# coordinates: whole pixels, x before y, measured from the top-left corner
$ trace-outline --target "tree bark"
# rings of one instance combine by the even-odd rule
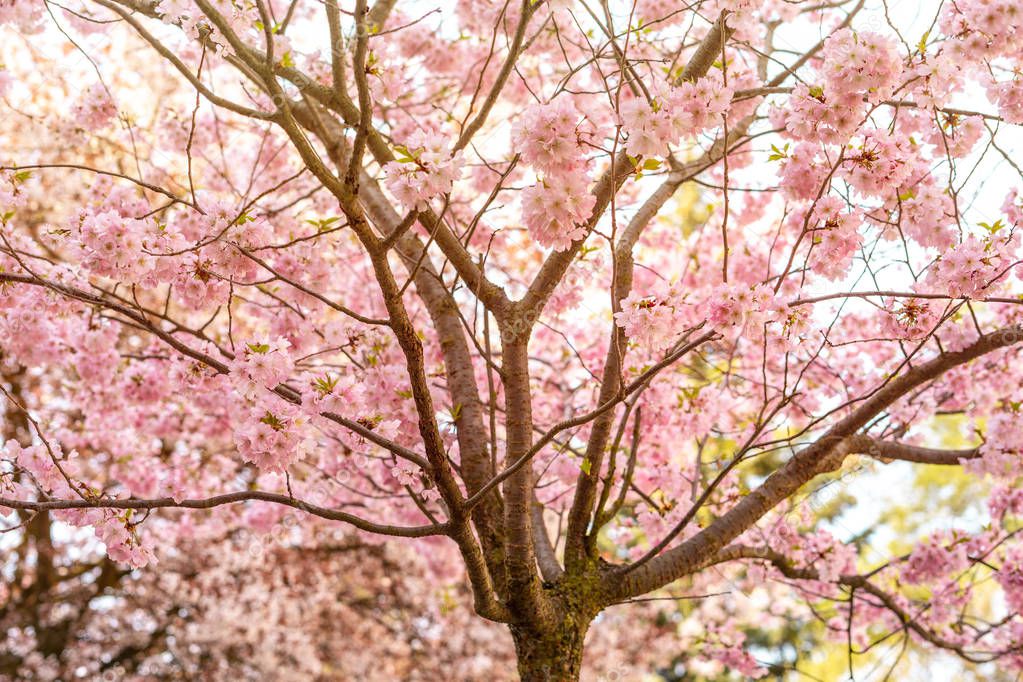
[[[580,679],[583,651],[583,645],[588,623],[566,619],[558,628],[551,632],[543,634],[513,626],[511,628],[516,650],[518,671],[522,682],[576,682]]]

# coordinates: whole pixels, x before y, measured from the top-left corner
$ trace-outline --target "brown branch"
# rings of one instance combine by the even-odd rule
[[[917,387],[940,376],[947,371],[996,350],[1016,344],[1023,339],[1023,326],[1011,326],[986,335],[959,351],[944,353],[899,375],[894,375],[810,446],[799,452],[732,508],[690,539],[641,565],[623,567],[611,574],[609,588],[619,597],[632,597],[661,587],[687,574],[754,524],[766,513],[816,476],[837,469],[845,457],[854,450],[855,441],[849,438],[891,404]]]
[[[587,534],[592,522],[597,487],[614,415],[614,411],[607,411],[594,422],[588,442],[585,457],[588,467],[580,472],[568,517],[565,558],[568,567],[584,563],[588,548],[593,548],[593,542],[587,542]],[[616,247],[616,271],[611,293],[614,312],[620,311],[621,301],[628,296],[632,281],[632,249],[647,223],[687,177],[686,172],[671,176],[644,205],[631,222],[623,238]],[[727,27],[726,19],[728,12],[724,10],[715,22],[682,72],[679,80],[694,81],[705,76],[733,31]],[[621,390],[622,382],[621,374],[627,343],[623,328],[612,322],[608,351],[605,360],[597,404],[607,403]],[[716,144],[706,156],[728,153],[728,138],[727,133],[720,145]],[[567,268],[578,249],[573,244],[573,256],[563,264]],[[551,276],[542,269],[539,276]]]
[[[444,357],[445,372],[452,404],[459,407],[455,421],[462,464],[461,473],[471,494],[493,475],[483,425],[482,409],[470,354],[461,325],[457,305],[425,252],[425,248],[416,236],[400,230],[403,222],[374,179],[363,172],[360,182],[360,203],[381,236],[394,234],[398,254],[413,273],[416,289],[434,324]],[[504,591],[504,568],[500,561],[503,544],[501,498],[495,493],[487,496],[484,504],[471,509],[471,518],[480,537],[478,545],[464,519],[452,521],[452,536],[460,546],[473,589],[476,611],[480,616],[505,623],[510,617],[494,590]],[[340,168],[344,167],[347,151],[340,125],[333,118],[317,116],[314,106],[301,106],[294,110],[303,126],[315,131],[331,154],[332,161]],[[459,519],[466,512],[449,502]],[[384,255],[391,246],[381,241],[379,248]]]
[[[539,4],[530,0],[522,0],[520,7],[520,18],[507,55],[501,69],[496,78],[476,117],[465,125],[454,147],[455,152],[467,146],[472,138],[485,123],[493,107],[496,103],[510,75],[513,71],[517,60],[521,54],[526,31],[530,20]],[[479,76],[482,83],[483,74]],[[495,25],[495,37],[497,32]]]
[[[315,505],[286,495],[264,491],[254,490],[221,494],[207,498],[176,500],[172,498],[142,499],[107,499],[30,501],[0,498],[0,507],[28,510],[38,512],[65,509],[159,509],[164,508],[209,509],[224,505],[253,500],[264,501],[288,506],[327,520],[346,522],[362,530],[378,534],[403,537],[423,537],[449,534],[450,528],[449,524],[435,524],[413,527],[404,527],[374,523],[348,513]]]
[[[980,457],[980,448],[964,449],[939,449],[917,446],[891,441],[874,439],[868,436],[858,436],[849,438],[852,454],[864,454],[883,461],[897,460],[923,464],[954,466],[961,464],[963,460],[970,460]]]
[[[968,661],[980,663],[1010,651],[995,652],[979,657],[966,650],[963,646],[950,641],[917,622],[919,614],[912,614],[900,605],[894,597],[869,581],[868,576],[862,575],[840,575],[835,583],[857,590],[861,590],[876,598],[883,606],[898,617],[904,628],[910,630],[934,646],[951,651]],[[762,559],[776,567],[785,577],[795,580],[821,581],[821,575],[816,569],[795,567],[785,555],[768,548],[759,548],[736,544],[724,548],[711,560],[706,563],[704,567],[742,559]]]
[[[230,374],[230,369],[227,364],[189,346],[183,343],[172,334],[151,323],[143,314],[126,306],[110,301],[73,287],[39,278],[34,276],[0,272],[0,282],[13,282],[46,288],[67,298],[110,310],[126,317],[133,324],[145,331],[152,334],[185,356],[196,360],[220,374]],[[429,463],[420,455],[406,448],[380,436],[364,426],[337,414],[326,412],[320,414],[325,418],[341,425],[401,458],[411,462],[425,470],[429,470]],[[282,384],[273,389],[273,393],[294,404],[301,404],[301,394],[289,387]],[[128,324],[122,319],[112,318],[123,324]]]

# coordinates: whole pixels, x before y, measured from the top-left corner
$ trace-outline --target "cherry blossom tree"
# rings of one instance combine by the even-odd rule
[[[350,0],[0,0],[0,355],[5,425],[0,460],[0,515],[6,520],[0,670],[13,676],[237,679],[241,675],[296,679],[448,675],[553,680],[629,675],[675,661],[691,676],[757,678],[770,668],[747,635],[758,625],[810,618],[846,648],[849,675],[881,649],[945,652],[980,670],[1023,672],[1023,543],[1020,233],[1023,217],[1017,124],[1023,124],[1023,10],[1010,0],[904,3],[713,0],[461,0],[451,3]],[[820,519],[813,491],[857,477],[874,481],[875,507],[912,467],[965,472],[976,496],[954,507],[937,500],[905,551],[871,548]],[[278,538],[258,557],[235,547],[239,533]],[[514,648],[482,644],[498,632],[509,632]]]

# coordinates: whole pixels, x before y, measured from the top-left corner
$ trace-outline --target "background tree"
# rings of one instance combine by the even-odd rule
[[[801,617],[844,645],[849,676],[880,661],[894,671],[902,651],[945,651],[984,671],[1023,669],[1023,549],[1020,545],[1019,239],[1014,124],[1023,121],[1023,16],[1012,2],[939,3],[909,7],[780,2],[378,2],[77,0],[67,3],[9,0],[1,3],[3,127],[0,190],[0,328],[7,424],[0,473],[0,507],[8,521],[6,666],[22,676],[93,675],[104,670],[137,675],[330,675],[339,652],[314,635],[355,605],[341,584],[348,566],[366,571],[365,588],[403,586],[391,609],[409,613],[428,584],[462,584],[479,619],[448,631],[465,637],[489,620],[508,629],[522,680],[573,680],[592,661],[624,655],[617,673],[676,658],[673,675],[755,677],[769,672],[756,632]],[[810,495],[824,483],[869,476],[880,503],[898,506],[902,463],[965,470],[971,478],[943,473],[959,492],[929,504],[921,538],[903,546],[822,520]],[[237,533],[285,527],[289,538],[267,559],[233,560],[223,548]],[[239,622],[261,595],[271,623]],[[214,625],[234,618],[242,632],[222,641]],[[353,628],[382,607],[339,617]],[[130,629],[139,641],[114,645],[109,633]],[[875,518],[904,533],[899,513]],[[431,665],[466,647],[446,643]],[[117,610],[103,606],[108,590],[119,590]],[[62,657],[68,641],[93,642]],[[379,550],[380,536],[404,548]],[[87,554],[100,541],[108,559]]]

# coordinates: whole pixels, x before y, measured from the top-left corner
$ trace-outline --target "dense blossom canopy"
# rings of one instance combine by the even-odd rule
[[[843,666],[899,666],[901,648],[947,653],[983,679],[1023,674],[1023,361],[1023,204],[1018,125],[1023,124],[1023,8],[1011,0],[902,3],[718,0],[463,0],[447,3],[346,0],[0,0],[0,574],[0,675],[7,679],[493,679],[632,679],[657,670],[712,680],[782,675],[788,662],[756,635],[796,623],[843,650]],[[959,493],[929,498],[925,522],[870,528],[883,489],[905,490],[920,470]],[[813,491],[865,478],[876,495],[827,516]]]

